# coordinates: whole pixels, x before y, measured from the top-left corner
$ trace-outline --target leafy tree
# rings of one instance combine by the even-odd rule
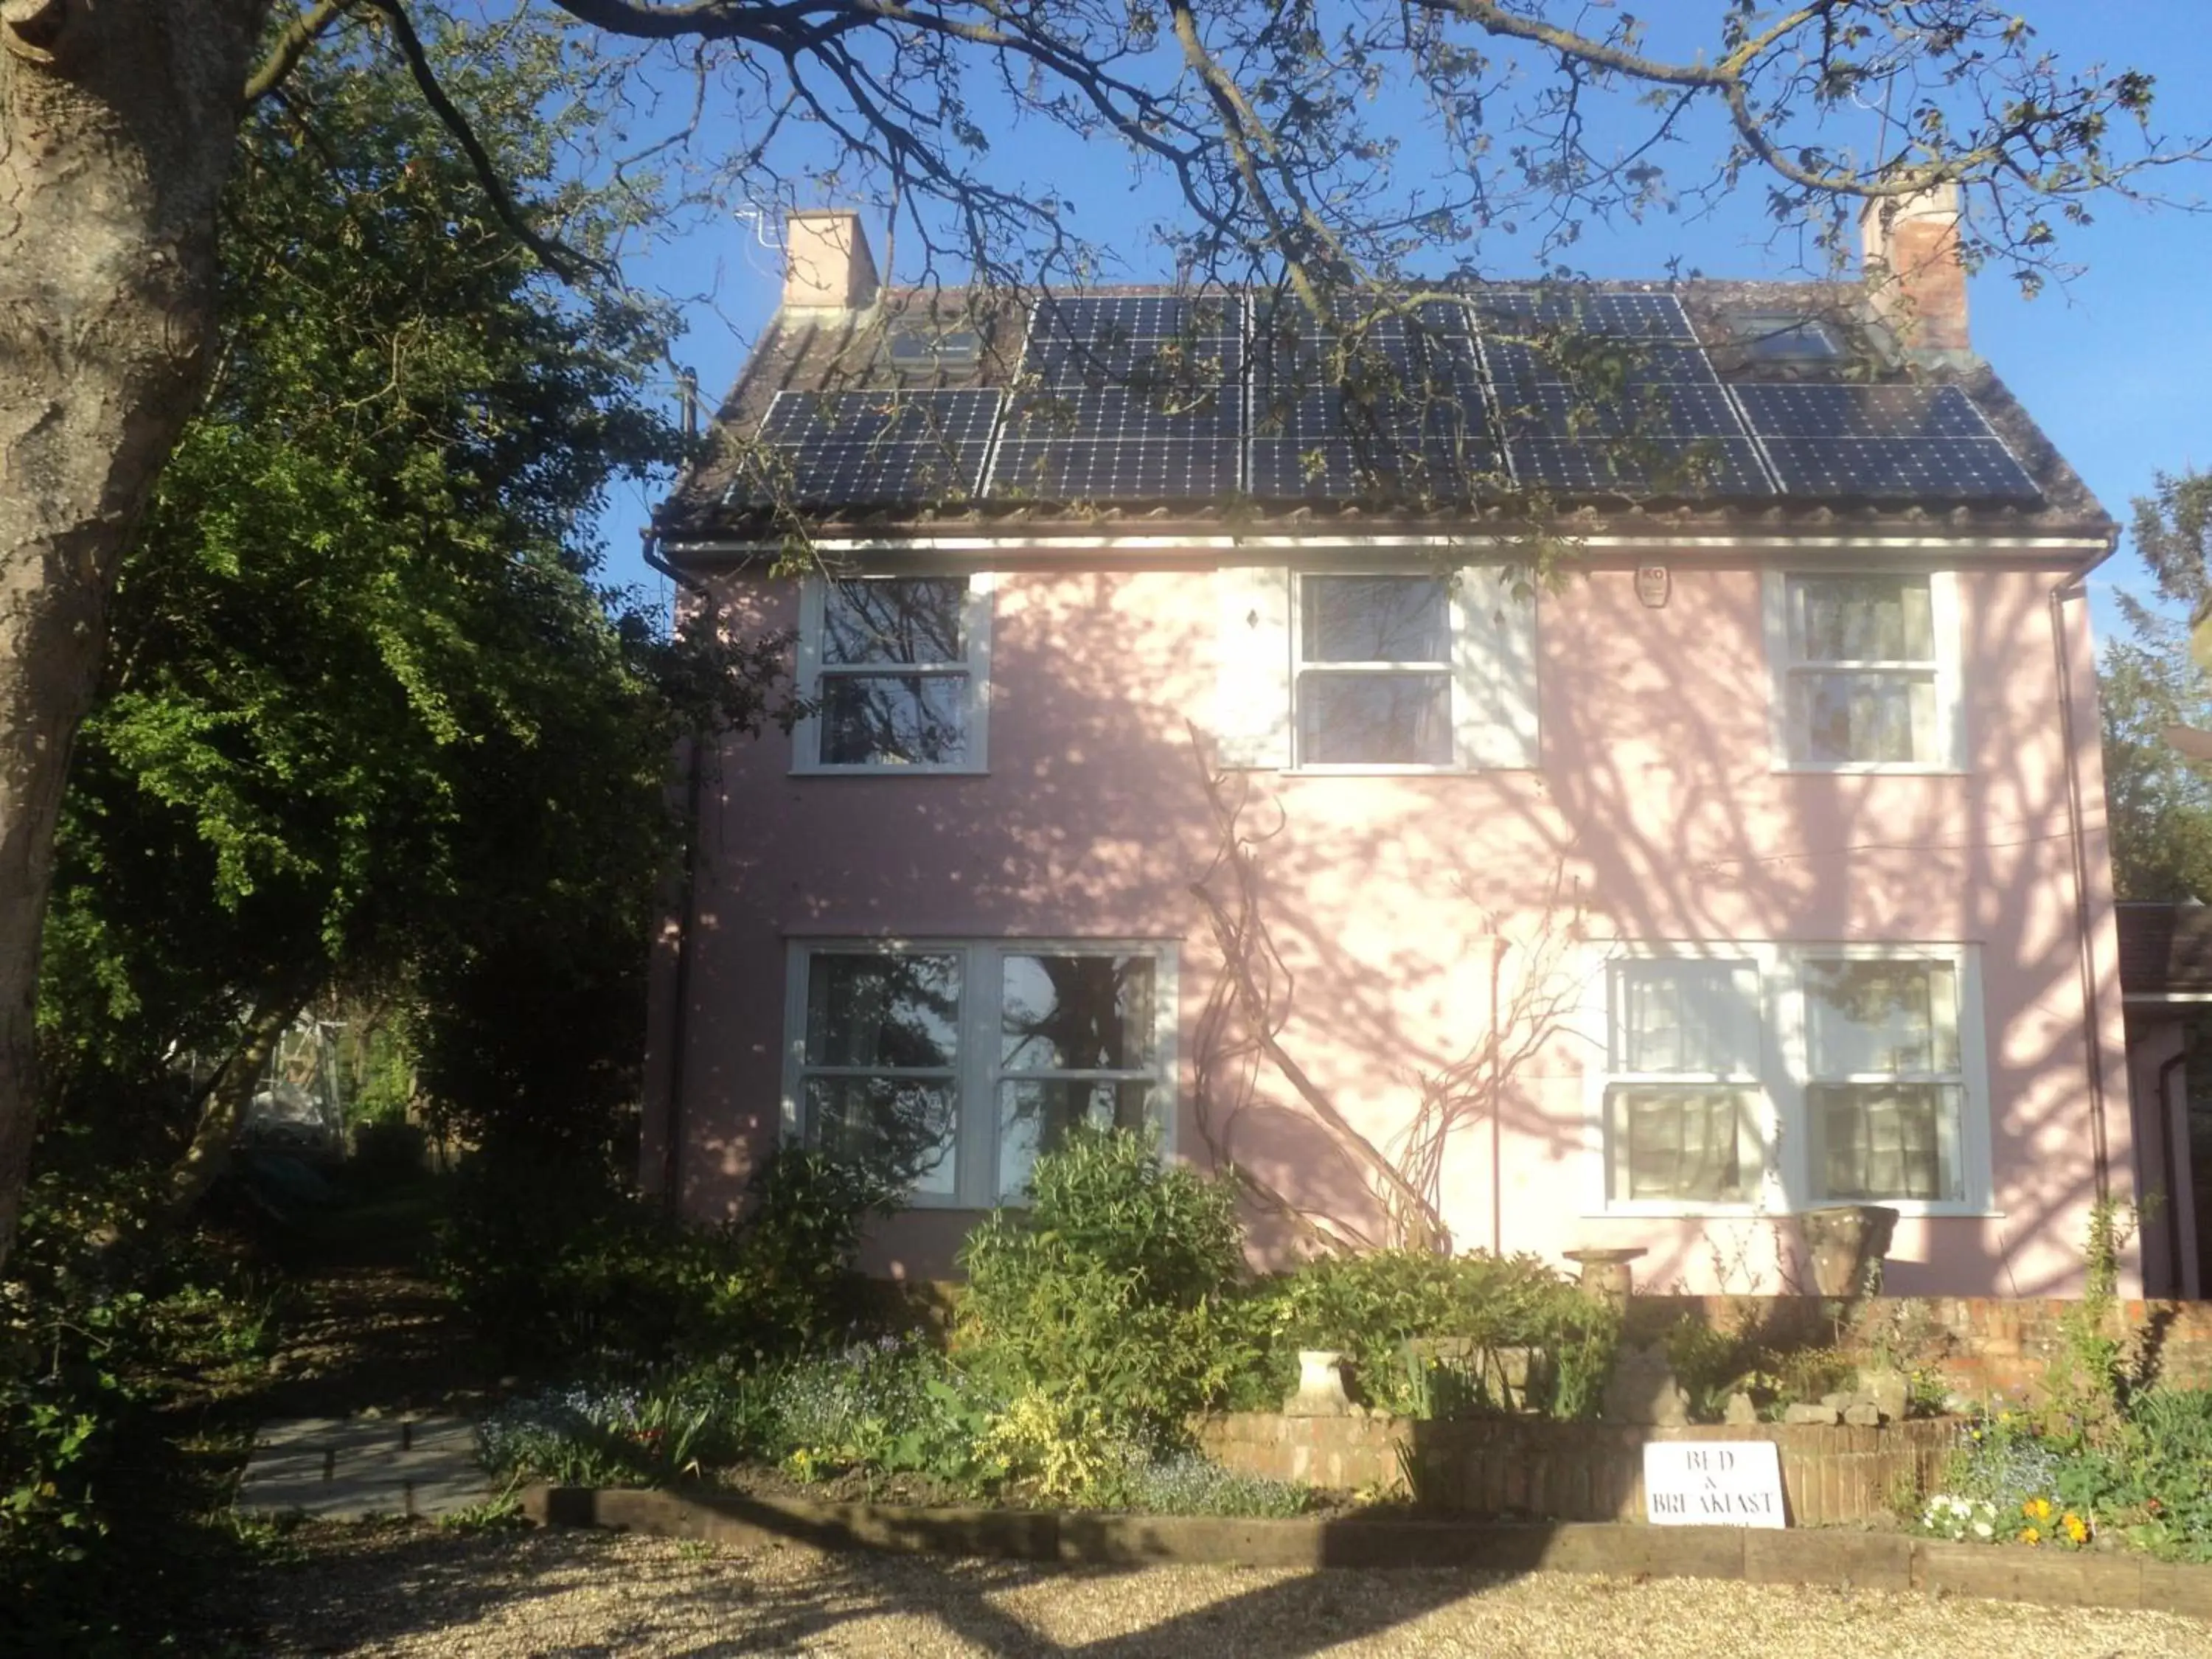
[[[2150,132],[2151,76],[2053,64],[2021,18],[1988,0],[1822,0],[1771,11],[1719,0],[1699,26],[1670,10],[1663,38],[1632,11],[1534,0],[1417,0],[1410,6],[1077,0],[1045,9],[869,0],[556,0],[561,18],[523,3],[499,24],[508,35],[604,41],[588,101],[611,112],[593,166],[650,193],[654,165],[674,198],[706,204],[866,187],[899,204],[905,273],[1062,281],[1098,270],[1110,254],[1077,234],[1077,204],[993,151],[993,127],[1050,123],[1094,145],[1114,144],[1180,203],[1161,233],[1194,276],[1281,283],[1320,317],[1336,287],[1402,279],[1412,263],[1480,276],[1482,235],[1528,229],[1540,259],[1560,258],[1589,225],[1763,186],[1781,234],[1807,225],[1832,252],[1857,210],[1954,182],[1975,198],[1967,257],[2002,261],[2031,285],[2054,265],[2060,232],[2104,192],[2142,193],[2145,170],[2196,155]],[[365,30],[397,55],[475,164],[489,210],[556,269],[582,276],[607,252],[585,231],[519,202],[416,35],[428,0],[318,0],[271,16],[261,0],[7,0],[0,22],[0,1250],[11,1233],[32,1140],[36,942],[69,746],[100,679],[100,642],[122,548],[220,359],[217,204],[262,100],[292,101],[301,64],[335,40],[338,63],[359,65]],[[1664,158],[1696,155],[1702,173],[1671,178]],[[1893,113],[1868,145],[1866,108]]]
[[[185,431],[118,579],[105,681],[77,744],[48,929],[45,1022],[64,1109],[157,1092],[185,1054],[207,1059],[197,1132],[170,1197],[185,1206],[220,1165],[271,1043],[309,1001],[334,989],[418,997],[425,1085],[476,1114],[471,1124],[605,1140],[610,1115],[635,1094],[648,921],[672,829],[661,791],[678,716],[657,677],[671,650],[602,602],[588,532],[610,481],[667,466],[683,442],[646,397],[665,349],[665,318],[629,295],[564,295],[490,214],[439,123],[396,78],[340,56],[301,68],[287,96],[252,113],[226,206],[225,326],[208,403]],[[496,46],[458,36],[440,52],[450,83],[509,177],[543,179],[563,131],[537,116],[571,74],[557,41],[525,33]],[[601,234],[617,224],[607,200],[579,204],[577,222]],[[762,689],[740,672],[732,696]]]
[[[2212,900],[2212,769],[2179,753],[2164,734],[2172,726],[2212,730],[2212,684],[2190,656],[2190,620],[2211,600],[2212,476],[2193,472],[2157,476],[2154,494],[2134,501],[2133,544],[2153,575],[2160,608],[2124,592],[2118,597],[2128,635],[2106,645],[2100,672],[2107,810],[2115,882],[2121,898],[2148,900]]]

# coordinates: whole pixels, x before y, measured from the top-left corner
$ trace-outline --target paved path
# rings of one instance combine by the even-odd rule
[[[484,1502],[492,1493],[477,1460],[473,1425],[455,1417],[305,1419],[271,1421],[260,1427],[234,1503],[241,1513],[270,1515],[295,1512],[322,1520],[356,1520],[380,1515],[437,1516]]]

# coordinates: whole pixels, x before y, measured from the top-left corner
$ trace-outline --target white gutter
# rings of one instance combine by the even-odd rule
[[[813,538],[810,545],[829,553],[892,552],[991,552],[1001,550],[1117,552],[1218,552],[1316,548],[1430,549],[1515,548],[1525,545],[1525,538],[1491,534],[1374,534],[1315,532],[1298,535],[923,535]],[[1805,535],[1705,536],[1656,533],[1646,535],[1595,535],[1563,538],[1584,549],[1661,550],[1674,553],[1727,552],[1833,548],[1956,554],[1967,551],[2097,554],[2109,547],[2107,538],[2049,537]],[[788,544],[779,541],[664,541],[663,549],[670,556],[781,555]]]

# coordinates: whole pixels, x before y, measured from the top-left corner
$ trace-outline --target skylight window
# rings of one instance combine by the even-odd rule
[[[1829,362],[1841,355],[1840,348],[1830,327],[1820,320],[1778,313],[1755,313],[1732,317],[1729,325],[1736,343],[1748,362],[1768,363]]]
[[[889,331],[888,354],[891,364],[899,369],[917,371],[972,367],[980,360],[982,346],[981,333],[972,329],[942,327],[923,321],[894,323]]]

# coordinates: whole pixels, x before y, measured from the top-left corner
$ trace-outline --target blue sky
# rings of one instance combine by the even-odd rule
[[[1972,341],[2116,517],[2126,520],[2130,499],[2150,489],[2155,472],[2212,464],[2212,213],[2140,210],[2115,200],[2098,206],[2094,224],[2067,232],[2065,257],[2087,267],[2071,283],[2027,301],[1996,270],[1977,274],[1971,295]],[[2130,0],[2124,5],[2085,5],[2074,0],[2028,0],[2021,5],[2048,46],[2069,63],[2144,67],[2158,76],[2158,125],[2171,133],[2212,130],[2212,40],[2201,0]],[[632,277],[682,293],[713,292],[713,302],[690,307],[691,331],[678,349],[713,398],[732,382],[750,341],[773,313],[780,284],[779,255],[735,220],[701,229],[664,248]],[[1787,253],[1765,245],[1754,191],[1745,191],[1718,212],[1697,221],[1660,216],[1642,225],[1595,228],[1574,252],[1579,265],[1597,276],[1661,276],[1669,258],[1713,277],[1793,276]],[[1132,179],[1119,154],[1104,146],[1081,148],[1032,128],[993,135],[1000,155],[1018,155],[1026,174],[1074,198],[1085,229],[1127,254],[1118,280],[1164,280],[1173,273],[1152,262],[1148,228],[1175,203]],[[610,579],[658,586],[638,556],[638,533],[652,505],[644,492],[624,490],[605,520]],[[2116,630],[2112,588],[2144,586],[2141,568],[2126,549],[2092,583],[2099,636]],[[1485,249],[1494,275],[1528,274],[1527,254],[1505,242]],[[2212,173],[2179,181],[2186,193],[2212,201]],[[880,254],[883,220],[874,214],[867,228]]]

